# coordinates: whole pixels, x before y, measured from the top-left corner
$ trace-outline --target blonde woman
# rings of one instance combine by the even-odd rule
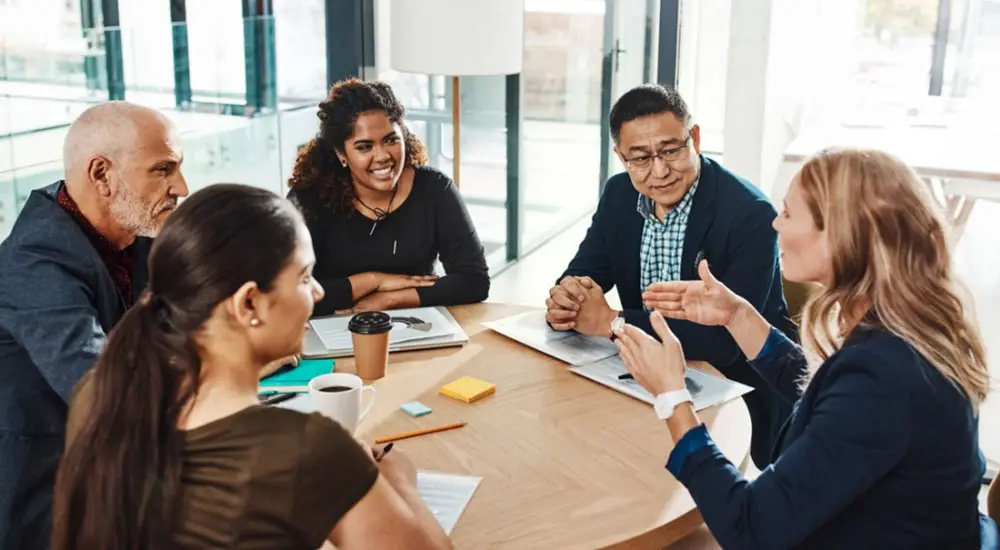
[[[666,423],[675,444],[666,467],[689,489],[714,537],[726,549],[980,548],[980,534],[995,534],[995,525],[977,512],[977,496],[985,464],[979,449],[977,411],[987,392],[989,382],[982,342],[952,275],[945,231],[920,180],[907,166],[887,154],[869,150],[827,150],[808,161],[792,183],[774,227],[778,233],[785,277],[792,281],[821,283],[823,289],[806,307],[802,324],[802,349],[772,327],[756,310],[714,278],[707,264],[699,265],[700,280],[653,284],[644,296],[662,344],[632,326],[617,329],[617,342],[625,364],[639,382],[656,396],[656,412]],[[727,328],[753,366],[777,391],[796,406],[774,448],[775,462],[750,482],[718,451],[691,405],[684,383],[684,353],[662,316]]]

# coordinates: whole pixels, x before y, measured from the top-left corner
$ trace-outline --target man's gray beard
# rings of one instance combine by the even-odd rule
[[[135,236],[152,238],[158,234],[160,227],[150,215],[151,210],[150,206],[142,201],[125,182],[119,181],[118,190],[110,205],[110,213],[117,224],[124,229]]]

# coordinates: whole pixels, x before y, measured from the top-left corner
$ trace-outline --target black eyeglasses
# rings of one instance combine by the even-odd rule
[[[626,158],[625,163],[628,168],[643,173],[647,171],[653,166],[654,160],[658,158],[669,164],[685,159],[688,155],[688,145],[691,139],[689,134],[680,146],[662,150],[655,154],[638,156],[630,159]]]

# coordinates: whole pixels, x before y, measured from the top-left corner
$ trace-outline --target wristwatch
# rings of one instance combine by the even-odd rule
[[[687,402],[693,403],[693,399],[690,393],[687,389],[681,389],[662,393],[656,396],[654,400],[654,409],[659,419],[664,420],[670,419],[673,415],[676,407],[681,404]]]
[[[625,324],[624,312],[619,311],[616,317],[611,321],[610,325],[611,333],[610,337],[611,341],[615,341],[617,337],[617,332],[624,328]]]

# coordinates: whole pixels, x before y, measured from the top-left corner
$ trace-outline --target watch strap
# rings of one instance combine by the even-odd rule
[[[620,328],[624,328],[625,321],[624,320],[624,311],[618,311],[616,317],[612,320],[611,325],[611,332],[610,339],[613,343],[617,338],[616,329]]]
[[[673,416],[675,408],[679,405],[686,402],[693,403],[693,399],[688,389],[682,389],[662,393],[656,396],[654,400],[654,409],[658,417],[663,420],[669,419]]]

